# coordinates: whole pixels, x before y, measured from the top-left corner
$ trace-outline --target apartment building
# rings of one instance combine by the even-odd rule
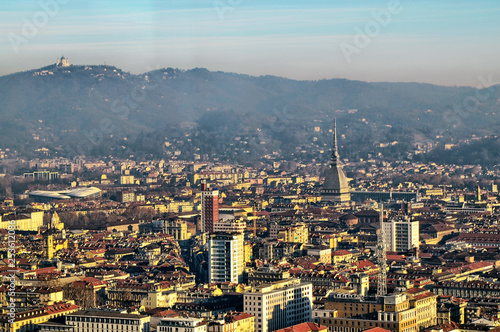
[[[304,283],[299,279],[294,278],[253,287],[252,291],[244,294],[244,312],[255,316],[255,332],[269,332],[305,322],[311,321],[313,296],[312,295],[312,283]]]
[[[66,331],[79,332],[110,331],[146,332],[150,332],[150,317],[136,314],[126,314],[112,311],[90,310],[80,310],[65,316],[64,323],[56,322],[48,322],[40,325],[40,332]]]
[[[241,233],[215,233],[210,235],[209,244],[209,283],[215,283],[232,282],[239,283],[243,283],[243,274],[245,265],[244,258],[244,235]]]
[[[394,251],[398,252],[407,251],[419,247],[419,222],[416,220],[412,220],[407,216],[404,217],[383,222],[384,232],[384,237],[387,251]]]

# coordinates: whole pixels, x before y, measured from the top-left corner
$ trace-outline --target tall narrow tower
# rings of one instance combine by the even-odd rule
[[[54,248],[53,235],[46,235],[44,239],[44,253],[46,258],[48,259],[52,259],[54,255]]]
[[[382,203],[380,206],[380,227],[378,236],[377,240],[377,260],[379,267],[379,272],[377,276],[377,296],[383,296],[387,295],[387,272],[386,253],[386,249],[384,235],[384,227],[383,222],[384,218],[383,205]]]
[[[333,139],[333,143],[331,159],[331,163],[330,167],[327,172],[321,193],[324,200],[333,202],[342,203],[346,203],[351,200],[349,188],[347,178],[343,170],[341,165],[339,165],[339,158],[337,142],[337,129],[336,120],[335,118],[334,126]]]
[[[214,232],[213,231],[214,222],[218,221],[219,217],[219,194],[218,190],[209,190],[206,185],[206,183],[202,183],[201,186],[202,195],[201,198],[201,215],[202,231],[208,233]]]

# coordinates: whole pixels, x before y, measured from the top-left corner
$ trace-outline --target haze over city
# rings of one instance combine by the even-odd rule
[[[500,332],[500,70],[499,1],[311,0],[307,1],[261,0],[112,0],[3,0],[0,17],[0,332],[98,332],[103,331],[174,332]]]

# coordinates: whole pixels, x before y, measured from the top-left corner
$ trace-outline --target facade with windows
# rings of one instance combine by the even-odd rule
[[[83,310],[67,315],[65,318],[65,325],[73,327],[72,331],[77,332],[110,331],[109,332],[117,331],[140,332],[150,332],[150,318],[151,317],[133,314],[124,314],[115,312],[92,310]]]
[[[201,218],[202,228],[203,232],[210,233],[214,232],[214,223],[219,220],[219,190],[209,190],[206,188],[206,184],[202,184],[201,205]]]
[[[160,332],[207,332],[207,322],[200,318],[186,318],[176,317],[174,318],[165,318],[161,319],[160,324],[157,325],[157,331]]]
[[[387,251],[392,251],[401,252],[410,250],[419,247],[419,222],[416,220],[411,220],[407,215],[406,217],[396,220],[383,221],[384,233],[384,238]]]
[[[244,259],[244,235],[241,233],[216,233],[210,235],[209,244],[209,283],[220,283],[227,282],[242,283],[245,264]]]
[[[304,283],[299,279],[294,278],[275,282],[270,284],[266,284],[253,288],[252,291],[244,294],[244,312],[255,316],[255,332],[264,332],[273,331],[305,322],[311,321],[312,313],[312,304],[313,300],[311,283]]]

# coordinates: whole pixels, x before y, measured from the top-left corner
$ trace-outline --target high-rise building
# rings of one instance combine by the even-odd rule
[[[337,145],[337,134],[336,121],[335,119],[333,138],[333,147],[331,159],[331,164],[329,169],[327,172],[321,193],[322,197],[325,201],[340,203],[347,203],[351,200],[350,191],[347,179],[342,167],[339,163],[339,157]]]
[[[245,265],[244,256],[244,237],[243,233],[214,233],[210,235],[209,244],[209,283],[215,283],[230,282],[241,283],[243,280],[243,274]]]
[[[252,288],[252,291],[244,294],[244,312],[248,313],[255,316],[255,332],[264,332],[273,331],[305,322],[311,321],[313,296],[312,298],[312,283],[304,283],[295,278],[262,285]]]
[[[202,183],[201,186],[202,195],[201,196],[201,215],[202,231],[205,232],[210,233],[214,231],[213,227],[215,222],[219,220],[219,194],[218,190],[208,190],[206,183]]]
[[[385,247],[387,251],[407,251],[419,247],[419,222],[416,220],[411,220],[409,216],[405,216],[403,217],[382,222],[383,228]]]

